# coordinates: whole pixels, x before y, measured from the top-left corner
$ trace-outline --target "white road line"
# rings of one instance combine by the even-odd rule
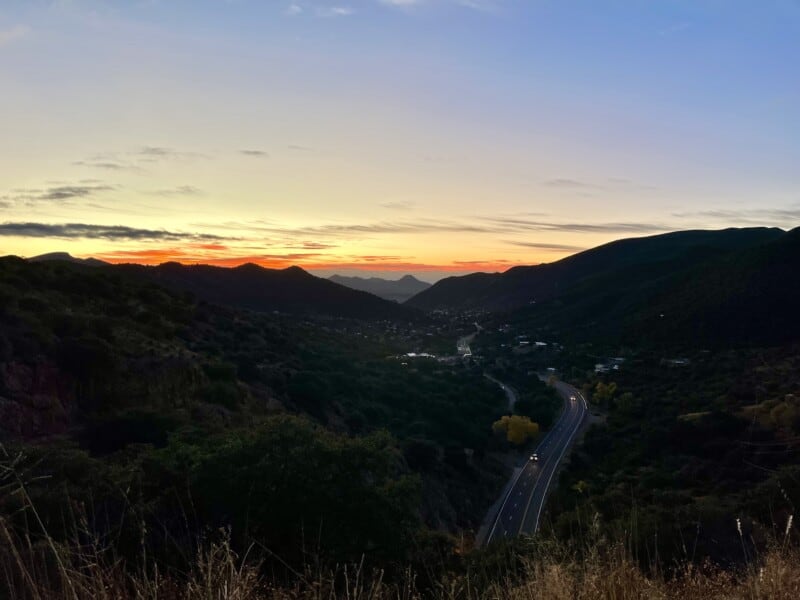
[[[494,523],[483,545],[488,545],[493,538],[498,525],[502,525],[502,514],[507,502],[511,497],[523,473],[531,463],[526,462],[514,480],[503,502],[500,507],[494,520]],[[569,407],[565,404],[565,408],[562,412],[557,422],[558,429],[567,418],[569,413]],[[537,448],[537,453],[542,448],[549,444],[551,436],[554,432],[552,428],[546,435],[542,443]],[[534,479],[534,473],[529,473],[526,479]],[[530,500],[523,517],[523,522],[530,504]],[[536,486],[534,482],[533,489],[535,491]],[[522,490],[520,490],[518,495],[522,495]],[[509,515],[509,520],[511,519],[513,515]],[[522,488],[526,488],[525,483]],[[503,527],[504,533],[507,533]]]
[[[528,466],[528,463],[526,463],[517,475],[509,490],[509,491],[500,508],[495,519],[495,522],[487,538],[485,543],[488,544],[491,540],[493,536],[496,529],[498,523],[500,522],[503,510],[507,502],[511,496],[522,474]]]
[[[521,534],[524,526],[528,511],[538,483],[538,480],[534,485],[528,498],[528,502],[522,517],[522,521],[520,525],[519,534]],[[572,414],[566,403],[566,398],[565,400],[565,408],[559,420],[559,424]],[[549,457],[542,468],[542,473],[546,472],[548,466],[551,462],[553,457]],[[558,465],[560,458],[556,461],[556,465],[553,470],[554,473]],[[567,442],[565,447],[569,445],[569,438]],[[549,479],[548,481],[548,487],[549,485]],[[552,479],[552,472],[551,477]]]
[[[538,529],[539,521],[543,507],[545,503],[546,494],[553,476],[557,469],[557,466],[566,451],[570,445],[575,435],[580,428],[587,413],[583,412],[577,421],[576,425],[568,441],[564,447],[553,471],[548,479],[543,495],[542,501],[540,504],[534,524],[533,532],[535,533]],[[576,390],[574,391],[583,399],[582,394]]]

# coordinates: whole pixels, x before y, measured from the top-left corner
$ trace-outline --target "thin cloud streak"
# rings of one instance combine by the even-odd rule
[[[17,25],[5,30],[0,30],[0,47],[2,47],[13,43],[28,36],[31,30],[30,27],[23,25]]]
[[[556,178],[543,181],[543,185],[553,188],[570,189],[600,189],[598,185],[580,180],[567,178]]]
[[[265,151],[261,150],[253,149],[243,149],[239,151],[239,153],[246,156],[256,157],[267,158],[269,157],[269,153]]]
[[[405,211],[415,208],[416,204],[414,202],[401,200],[402,201],[391,201],[385,202],[380,204],[381,207],[392,210]]]
[[[61,202],[76,199],[88,198],[103,192],[111,191],[117,189],[113,186],[105,184],[77,184],[75,185],[57,185],[45,188],[19,188],[11,190],[11,193],[2,197],[2,201],[21,201],[26,203],[49,202]]]
[[[173,188],[157,190],[153,192],[155,195],[168,197],[171,196],[195,196],[202,195],[202,190],[192,185],[184,185]]]
[[[585,250],[585,247],[563,244],[517,241],[507,241],[506,243],[511,245],[528,248],[549,251],[564,251],[575,252]]]
[[[224,237],[212,234],[200,234],[136,228],[118,225],[109,226],[79,223],[51,224],[32,222],[6,222],[0,224],[0,236],[8,236],[34,238],[80,239],[100,239],[112,241],[152,241],[211,240],[234,240],[238,238]]]
[[[681,219],[713,219],[730,224],[763,226],[767,223],[779,223],[792,227],[800,221],[800,206],[787,208],[741,209],[742,210],[728,209],[715,209],[672,213],[672,216]]]
[[[381,234],[446,233],[488,233],[500,234],[533,232],[610,233],[650,233],[670,231],[674,229],[660,224],[629,222],[603,223],[564,223],[534,220],[517,217],[487,217],[475,219],[472,223],[464,221],[427,219],[392,221],[379,221],[370,223],[330,224],[302,227],[285,227],[269,224],[241,224],[242,229],[280,235],[301,235],[307,237],[347,237],[356,235]]]

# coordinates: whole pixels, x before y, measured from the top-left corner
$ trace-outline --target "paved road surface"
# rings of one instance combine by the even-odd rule
[[[464,357],[472,355],[470,345],[476,336],[483,328],[475,321],[474,326],[476,327],[476,331],[468,335],[462,337],[457,340],[457,352],[460,356]]]
[[[492,376],[487,373],[484,373],[484,376],[491,381],[499,386],[505,392],[508,402],[508,410],[513,412],[516,403],[518,398],[514,389],[510,386],[498,380]]]
[[[533,452],[538,454],[538,462],[529,461],[525,464],[505,497],[484,541],[484,545],[503,537],[512,537],[522,534],[531,534],[537,531],[545,501],[556,471],[567,450],[577,434],[588,412],[586,401],[578,390],[564,382],[555,382],[555,388],[565,401],[565,408],[559,419]]]

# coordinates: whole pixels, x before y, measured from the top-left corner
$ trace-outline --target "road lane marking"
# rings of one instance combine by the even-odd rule
[[[529,463],[525,463],[513,482],[504,500],[499,509],[493,525],[485,541],[485,544],[489,544],[495,532],[497,525],[501,523],[502,514],[506,504],[510,498],[519,481],[520,477],[527,467]]]
[[[585,411],[578,415],[581,418],[576,418],[576,425],[569,437],[556,464],[556,466],[551,473],[544,490],[535,521],[533,533],[537,532],[540,516],[545,502],[546,494],[553,476],[558,466],[558,464],[580,428],[586,415]],[[575,390],[576,394],[580,396],[585,401],[581,393]]]
[[[525,463],[512,483],[500,507],[494,520],[494,523],[483,545],[488,545],[491,541],[494,535],[498,525],[500,525],[504,537],[507,537],[508,532],[502,524],[502,515],[506,504],[512,495],[518,484],[523,473],[530,463]],[[555,427],[559,429],[568,418],[569,416],[568,408],[565,402],[565,408],[560,415]],[[552,429],[547,433],[538,447],[537,451],[550,443],[554,430]],[[534,479],[534,473],[529,473],[527,479],[531,480]],[[527,487],[523,480],[522,488],[526,489]],[[526,514],[529,507],[529,503],[525,510]],[[537,487],[534,483],[533,490]],[[519,491],[519,496],[523,492]],[[585,398],[583,403],[586,405]]]
[[[577,426],[571,432],[566,435],[564,446],[551,471],[544,489],[534,525],[534,534],[538,528],[538,524],[541,513],[549,486],[553,476],[557,469],[564,454],[571,443],[574,436],[583,420],[584,412],[579,420],[577,418]],[[544,478],[540,477],[530,494],[528,502],[521,521],[519,532],[521,534],[524,527],[527,514],[539,483]],[[548,459],[541,471],[543,475],[547,472],[547,468],[551,463],[551,459]],[[571,416],[571,410],[569,414],[565,411],[562,417]],[[558,441],[565,437],[563,434]],[[557,450],[558,444],[555,445]]]

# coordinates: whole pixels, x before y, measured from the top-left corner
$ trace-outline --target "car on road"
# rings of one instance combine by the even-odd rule
[[[571,402],[575,402],[576,400],[576,396],[572,395],[571,397],[570,395],[570,400]]]
[[[538,462],[538,455],[537,453],[533,453],[530,457],[530,461],[534,462]]]

